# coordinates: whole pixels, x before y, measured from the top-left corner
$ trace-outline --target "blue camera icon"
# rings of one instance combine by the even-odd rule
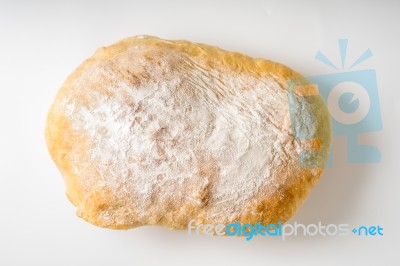
[[[327,105],[331,118],[334,136],[347,136],[347,162],[352,163],[377,163],[381,161],[381,153],[376,147],[369,145],[358,143],[358,137],[364,133],[374,132],[382,130],[382,122],[379,103],[378,89],[375,69],[370,69],[357,71],[348,71],[330,74],[310,76],[304,79],[291,79],[287,80],[288,101],[292,125],[292,130],[296,140],[301,141],[309,141],[316,137],[320,139],[321,133],[311,126],[307,125],[306,129],[302,128],[301,122],[296,120],[300,111],[308,120],[313,119],[311,114],[303,111],[307,109],[315,111],[319,108],[325,108],[319,104],[320,96]],[[321,158],[325,158],[327,147],[323,145],[318,149],[312,149],[300,152],[299,163],[301,167],[321,167]],[[338,42],[341,60],[341,67],[345,69],[348,39],[339,39]],[[322,53],[318,51],[315,58],[324,64],[336,70],[339,68]],[[350,69],[372,56],[372,51],[369,49],[362,53],[354,63],[349,66]],[[332,167],[332,157],[330,152],[326,167]],[[299,93],[302,87],[309,87],[303,93]],[[303,101],[299,101],[298,97],[304,97]],[[311,101],[313,105],[309,104]]]
[[[316,89],[315,95],[307,95],[302,97],[317,97],[321,96],[328,108],[331,118],[334,136],[347,136],[347,162],[352,163],[378,163],[381,159],[380,151],[374,146],[358,143],[358,138],[360,134],[382,130],[382,123],[379,104],[379,100],[376,76],[376,72],[371,69],[366,70],[354,71],[322,75],[312,76],[306,78]],[[300,96],[295,92],[296,88],[307,83],[299,79],[287,81],[289,106],[292,122],[292,129],[297,140],[306,140],[311,138],[310,134],[305,134],[296,123],[295,118],[299,111],[299,107],[296,106],[297,102],[295,98]],[[319,160],[309,160],[322,155],[323,149],[317,150],[303,151],[300,155],[300,163],[302,167],[322,167],[319,165],[312,165],[304,162],[315,161]],[[332,167],[332,156],[329,156],[326,167]],[[314,132],[309,130],[306,132]]]
[[[368,70],[354,71],[308,77],[309,82],[317,85],[319,93],[325,101],[332,117],[333,133],[336,136],[347,136],[347,162],[352,163],[378,163],[381,159],[381,155],[379,150],[371,145],[359,144],[357,139],[360,134],[378,131],[382,130],[382,122],[380,110],[376,74],[375,70],[370,69]]]

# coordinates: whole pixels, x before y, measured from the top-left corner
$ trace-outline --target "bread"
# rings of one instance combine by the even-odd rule
[[[159,225],[172,229],[185,229],[190,220],[195,219],[198,223],[227,224],[235,222],[253,224],[259,222],[263,224],[284,222],[293,216],[321,175],[329,147],[331,132],[330,120],[326,107],[315,89],[306,83],[299,74],[280,64],[262,59],[255,59],[236,52],[227,52],[216,47],[184,41],[170,41],[148,36],[129,37],[108,47],[98,49],[95,54],[80,65],[67,79],[60,89],[48,114],[46,137],[49,152],[64,177],[68,199],[77,207],[77,215],[97,226],[118,229],[125,229],[145,225]],[[288,86],[290,80],[303,80],[295,86]]]

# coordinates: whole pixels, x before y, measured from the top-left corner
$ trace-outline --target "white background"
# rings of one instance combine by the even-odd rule
[[[398,244],[399,230],[399,127],[400,106],[399,101],[399,15],[400,5],[394,1],[326,1],[296,1],[292,3],[281,1],[172,1],[163,2],[71,1],[56,3],[52,1],[0,1],[0,241],[0,265],[253,265],[400,265]],[[95,227],[76,217],[74,208],[65,197],[62,177],[48,155],[44,140],[45,117],[55,94],[66,77],[86,58],[92,55],[96,48],[110,44],[124,37],[141,34],[155,35],[167,39],[185,39],[219,46],[228,50],[239,51],[255,57],[263,57],[284,63],[307,76],[335,72],[313,58],[319,49],[336,64],[341,65],[336,39],[349,38],[348,61],[353,61],[369,47],[375,55],[354,69],[376,69],[384,130],[362,136],[360,140],[380,148],[383,160],[378,164],[351,165],[345,162],[346,137],[335,138],[334,167],[326,171],[320,182],[291,222],[314,223],[347,223],[353,225],[380,225],[384,227],[384,237],[293,237],[286,240],[257,237],[247,243],[243,238],[229,237],[189,237],[185,231],[171,231],[158,227],[146,227],[125,231],[115,231]]]

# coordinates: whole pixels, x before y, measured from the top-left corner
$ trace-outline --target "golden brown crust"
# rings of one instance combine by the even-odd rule
[[[306,168],[299,165],[299,155],[302,150],[322,149],[322,155],[315,159],[319,165],[325,162],[330,140],[330,125],[328,113],[320,97],[304,97],[316,94],[311,86],[302,86],[294,96],[303,113],[294,112],[295,118],[304,124],[307,132],[312,137],[305,140],[297,138],[285,121],[290,116],[288,107],[281,103],[282,111],[265,114],[265,121],[269,126],[252,121],[251,125],[260,125],[260,132],[267,130],[272,126],[277,128],[271,136],[277,138],[270,148],[273,159],[261,161],[261,166],[272,172],[263,180],[257,177],[246,181],[256,183],[248,188],[253,192],[249,196],[234,184],[229,187],[238,191],[227,192],[221,190],[225,181],[221,170],[235,164],[236,153],[232,157],[205,149],[194,149],[195,164],[187,169],[196,168],[195,177],[182,179],[182,185],[178,186],[175,177],[170,180],[163,174],[151,175],[153,186],[143,193],[136,186],[141,179],[137,176],[146,166],[142,159],[130,150],[126,150],[130,155],[125,158],[128,165],[125,179],[119,174],[114,175],[109,171],[119,171],[126,166],[114,167],[112,162],[121,162],[118,158],[104,160],[97,154],[93,155],[93,150],[112,149],[102,141],[121,141],[117,136],[105,137],[110,129],[94,126],[95,134],[105,139],[94,140],[86,123],[101,109],[91,112],[96,108],[120,101],[136,114],[144,113],[150,124],[161,119],[140,101],[132,100],[130,93],[137,94],[138,88],[147,87],[152,90],[149,84],[162,83],[164,79],[171,83],[175,76],[179,75],[179,84],[167,85],[177,87],[165,100],[174,97],[174,102],[156,108],[167,108],[170,104],[179,109],[180,101],[192,101],[195,109],[198,101],[212,102],[205,115],[211,117],[204,122],[217,124],[219,120],[211,113],[232,94],[229,82],[241,82],[240,90],[245,94],[261,84],[270,87],[287,89],[287,80],[302,78],[299,74],[280,64],[262,59],[254,59],[239,53],[225,51],[216,47],[184,41],[167,41],[152,37],[130,37],[108,47],[99,49],[94,56],[84,62],[63,84],[49,112],[46,131],[46,138],[50,154],[63,175],[66,185],[68,198],[78,209],[78,215],[96,225],[110,228],[123,229],[144,225],[161,225],[174,229],[186,228],[188,221],[194,219],[204,223],[258,223],[285,222],[295,213],[323,172],[322,168]],[[165,162],[171,163],[172,157],[168,157],[169,149],[183,147],[184,137],[194,133],[190,128],[198,126],[187,122],[185,130],[192,133],[173,139],[167,139],[168,126],[160,126],[149,136],[157,146],[157,154],[149,171]],[[196,77],[211,75],[216,85],[210,85],[211,94],[202,94],[192,88],[209,89],[195,82],[211,81],[209,77]],[[238,197],[228,215],[220,210],[223,200],[231,200]],[[247,111],[249,99],[236,96],[240,105]],[[285,113],[283,125],[277,125],[273,116]],[[208,141],[215,126],[205,131],[203,141]],[[132,118],[132,127],[141,123],[142,117],[136,116]],[[253,136],[249,129],[243,133],[243,137]],[[226,148],[226,140],[220,140],[222,149]],[[272,96],[271,101],[283,101],[277,96]],[[312,117],[310,122],[303,119],[304,114]],[[180,189],[186,195],[173,195]],[[261,94],[257,92],[254,96],[263,101]],[[118,115],[127,116],[121,108]],[[116,116],[112,113],[113,122],[118,122]],[[240,143],[240,138],[233,138],[233,142]],[[103,169],[104,162],[111,164]],[[145,203],[147,207],[140,206],[139,202]],[[119,90],[122,85],[129,89]],[[99,94],[102,100],[94,99]],[[140,60],[145,61],[146,65],[140,64]],[[136,46],[140,51],[132,51]],[[115,85],[118,80],[124,83]],[[267,143],[269,138],[261,139]],[[167,189],[173,189],[169,195]]]

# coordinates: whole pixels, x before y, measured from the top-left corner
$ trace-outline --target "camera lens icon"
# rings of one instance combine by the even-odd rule
[[[369,69],[365,70],[352,71],[321,75],[307,77],[307,79],[312,85],[325,102],[332,118],[333,136],[347,136],[347,162],[352,163],[376,163],[381,161],[381,155],[379,150],[374,146],[359,142],[359,136],[366,133],[382,130],[382,123],[380,111],[377,82],[375,70]],[[301,80],[288,80],[288,92],[289,104],[292,120],[292,129],[296,138],[302,140],[311,137],[298,129],[295,118],[300,109],[297,105],[296,97],[316,97],[308,94],[297,96],[296,91],[297,85],[304,85]],[[302,158],[310,158],[317,155],[319,151],[308,151],[301,154]],[[330,155],[326,167],[332,167],[332,156]],[[300,165],[307,167],[307,164],[300,163]]]
[[[347,125],[357,124],[361,121],[368,115],[370,108],[371,103],[369,94],[363,86],[356,82],[346,81],[347,82],[342,82],[333,87],[329,94],[327,98],[327,107],[331,114],[333,119],[342,124]]]

